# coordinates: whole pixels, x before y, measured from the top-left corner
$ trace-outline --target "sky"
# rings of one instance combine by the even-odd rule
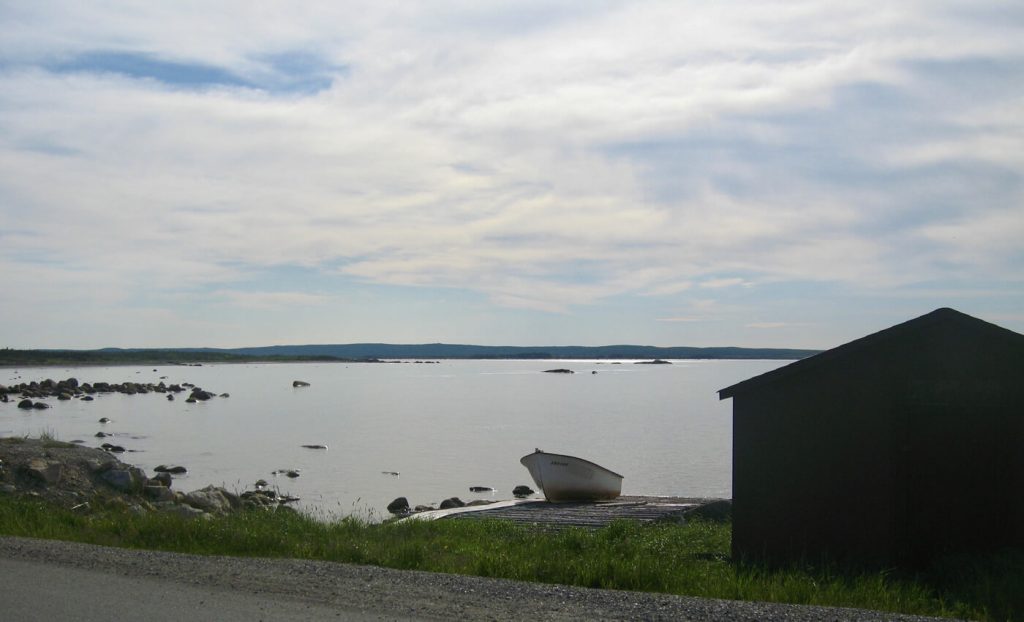
[[[0,348],[184,347],[366,342],[513,345],[642,345],[828,348],[945,306],[1024,333],[1024,3],[1013,1],[536,1],[208,2],[0,0]]]

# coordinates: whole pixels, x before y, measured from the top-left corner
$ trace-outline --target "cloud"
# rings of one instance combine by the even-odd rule
[[[94,51],[48,66],[48,70],[58,73],[76,73],[119,74],[133,78],[154,80],[171,86],[225,86],[229,87],[252,86],[243,79],[217,67],[196,63],[185,63],[157,59],[144,54],[115,52]]]
[[[59,299],[78,283],[112,283],[148,297],[214,291],[240,307],[286,301],[312,305],[355,284],[474,291],[498,307],[564,314],[622,298],[681,309],[712,289],[732,306],[787,283],[835,284],[853,290],[891,291],[927,283],[937,290],[982,274],[993,289],[1019,282],[1024,133],[1023,51],[1010,24],[1021,9],[989,3],[831,3],[827,6],[773,2],[700,5],[656,2],[571,4],[355,3],[262,4],[94,4],[41,2],[3,6],[0,14],[0,170],[1,264],[7,273],[48,275],[21,284],[42,299]],[[336,287],[269,295],[246,294],[252,273],[284,266],[315,270]],[[672,319],[676,313],[658,307],[646,316]]]
[[[263,292],[220,290],[210,293],[212,299],[223,299],[234,305],[247,309],[260,308],[299,308],[323,304],[330,300],[329,296],[319,295],[302,292]]]
[[[734,287],[738,286],[749,285],[743,278],[716,278],[703,281],[698,285],[702,288],[709,289],[717,289]]]
[[[768,329],[766,330],[785,328],[797,325],[792,323],[784,322],[754,322],[746,324],[746,328],[761,329]]]

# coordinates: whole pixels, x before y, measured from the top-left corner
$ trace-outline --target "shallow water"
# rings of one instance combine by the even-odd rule
[[[0,385],[72,377],[82,382],[190,382],[216,394],[227,392],[231,396],[188,405],[180,393],[173,402],[161,395],[98,394],[94,402],[47,400],[53,408],[43,411],[22,411],[12,402],[0,405],[0,436],[51,434],[64,441],[79,439],[94,447],[107,440],[131,450],[120,458],[148,470],[162,463],[186,465],[189,474],[176,478],[175,488],[187,491],[213,483],[242,491],[262,477],[283,491],[302,498],[301,508],[325,516],[356,513],[380,519],[392,498],[405,495],[411,504],[435,504],[448,497],[507,499],[516,484],[534,485],[519,458],[537,448],[586,458],[624,475],[623,494],[729,497],[731,493],[731,402],[718,400],[716,390],[783,365],[786,361],[673,361],[673,365],[638,365],[630,361],[452,361],[435,363],[352,364],[340,363],[235,364],[228,365],[0,369]],[[297,479],[271,475],[278,469],[300,469]],[[469,486],[492,486],[494,493],[470,493]],[[574,375],[541,373],[551,368],[570,368]],[[304,444],[325,444],[329,450],[305,449]],[[100,430],[115,434],[113,439],[94,438]],[[292,388],[293,379],[309,382],[310,387]]]

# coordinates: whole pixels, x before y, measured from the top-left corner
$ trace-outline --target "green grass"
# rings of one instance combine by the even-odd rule
[[[544,532],[503,521],[413,521],[374,525],[352,517],[328,522],[291,512],[245,512],[211,520],[186,520],[163,514],[136,516],[112,506],[84,515],[53,508],[34,500],[0,497],[0,534],[80,541],[104,545],[206,554],[302,558],[603,588],[650,591],[717,598],[854,607],[915,614],[951,616],[985,620],[1024,620],[1024,603],[1018,587],[1024,585],[1024,556],[1018,554],[979,558],[945,560],[930,571],[913,576],[893,572],[853,573],[834,568],[797,568],[774,570],[734,564],[729,559],[730,525],[700,522],[683,525],[643,525],[621,521],[599,530],[570,529],[558,532]]]

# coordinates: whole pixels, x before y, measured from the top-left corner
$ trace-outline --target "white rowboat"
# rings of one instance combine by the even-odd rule
[[[549,502],[609,500],[620,496],[623,476],[587,460],[572,456],[548,453],[536,448],[535,452],[522,457],[520,461],[528,470],[534,482],[543,492]]]

